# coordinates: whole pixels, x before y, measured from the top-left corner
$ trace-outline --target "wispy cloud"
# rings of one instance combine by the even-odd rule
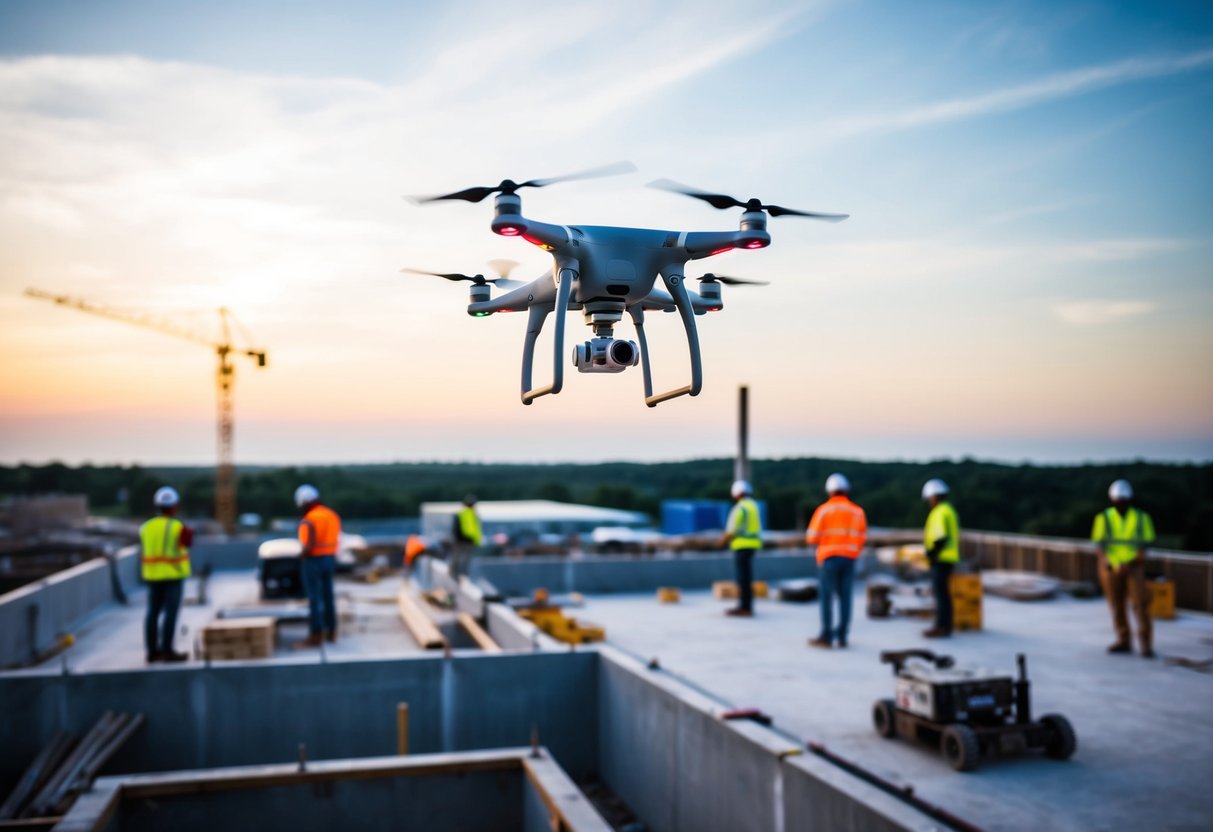
[[[1105,325],[1148,314],[1156,308],[1157,304],[1151,301],[1135,299],[1121,300],[1088,299],[1059,302],[1052,306],[1051,311],[1060,320],[1066,324],[1085,327]]]
[[[838,139],[864,134],[896,131],[1021,109],[1045,102],[1074,96],[1100,89],[1143,80],[1203,70],[1213,66],[1213,48],[1180,55],[1165,57],[1135,57],[1116,62],[1059,73],[1041,79],[970,97],[953,99],[923,104],[905,110],[846,118],[829,125],[822,131],[831,138]]]

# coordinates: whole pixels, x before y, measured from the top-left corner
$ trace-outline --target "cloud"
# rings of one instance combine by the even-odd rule
[[[902,111],[858,116],[837,121],[819,131],[833,140],[865,134],[897,131],[1026,108],[1038,104],[1132,82],[1202,70],[1213,66],[1213,48],[1182,55],[1165,57],[1135,57],[1116,62],[1059,73],[1034,81],[970,97],[927,103]]]
[[[1054,304],[1051,310],[1056,317],[1067,324],[1075,326],[1098,326],[1117,322],[1147,314],[1155,309],[1157,304],[1151,301],[1141,300],[1115,300],[1089,299],[1060,302]]]

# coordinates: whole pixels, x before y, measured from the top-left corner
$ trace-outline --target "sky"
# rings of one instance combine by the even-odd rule
[[[735,450],[737,388],[749,387],[752,457],[966,458],[1049,463],[1136,459],[1213,460],[1213,9],[1207,2],[637,2],[204,2],[4,0],[0,4],[0,462],[211,464],[215,458],[215,354],[202,344],[25,296],[28,286],[217,338],[218,307],[228,307],[269,359],[265,370],[236,359],[236,461],[260,464],[419,461],[652,461],[728,456]],[[739,214],[645,186],[657,178],[794,208],[851,214],[839,225],[786,216],[770,220],[772,246],[688,263],[688,277],[711,271],[771,282],[767,287],[724,287],[725,310],[698,319],[705,369],[703,393],[645,408],[639,367],[611,377],[565,371],[565,390],[524,407],[518,399],[524,316],[468,317],[466,286],[399,270],[478,273],[495,257],[519,261],[513,277],[539,278],[552,263],[540,249],[490,233],[491,202],[418,205],[405,197],[576,172],[626,159],[638,172],[523,191],[524,213],[546,222],[706,231],[735,229]],[[689,380],[686,341],[676,316],[651,316],[647,327],[657,389]],[[537,352],[536,381],[551,375],[551,322]],[[570,312],[566,352],[591,333]]]

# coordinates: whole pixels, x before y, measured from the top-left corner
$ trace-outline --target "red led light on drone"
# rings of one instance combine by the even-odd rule
[[[522,235],[524,240],[539,247],[545,251],[550,251],[554,250],[554,246],[549,245],[542,241],[528,235]]]
[[[731,245],[712,251],[709,256],[713,256],[731,251],[734,247]]]
[[[760,240],[753,240],[744,244],[745,249],[757,249],[765,247],[766,243]]]
[[[514,226],[503,226],[496,232],[502,236],[519,236],[522,230]]]

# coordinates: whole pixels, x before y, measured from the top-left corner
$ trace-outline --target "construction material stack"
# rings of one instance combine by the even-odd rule
[[[272,657],[276,642],[276,619],[269,617],[251,617],[213,621],[204,626],[201,633],[201,657],[208,660],[260,659]]]
[[[953,606],[953,621],[955,629],[962,631],[981,630],[983,625],[982,614],[982,579],[979,573],[971,574],[953,574],[950,579],[950,590]]]
[[[602,641],[605,637],[605,629],[600,626],[578,621],[564,614],[560,606],[548,603],[546,590],[536,590],[532,605],[518,609],[518,614],[535,625],[545,633],[560,641],[571,644],[582,644]]]

